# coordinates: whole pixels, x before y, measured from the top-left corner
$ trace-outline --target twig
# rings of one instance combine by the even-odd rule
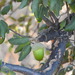
[[[36,33],[38,28],[39,28],[39,22],[37,26],[36,24],[34,31],[31,36],[35,35],[33,34]]]
[[[67,2],[66,3],[67,12],[68,20],[69,24],[70,23],[70,19],[69,10]]]
[[[28,37],[30,36],[26,36],[22,35],[11,29],[8,29],[19,36],[24,37]]]
[[[36,72],[35,70],[27,68],[22,66],[17,65],[13,65],[8,63],[1,62],[3,63],[0,65],[0,69],[1,68],[4,66],[8,68],[13,71],[25,74],[27,73],[29,75],[42,75],[44,73]]]
[[[56,24],[58,21],[58,19],[52,11],[51,12],[50,10],[49,15],[52,16],[55,21]]]
[[[43,15],[43,19],[47,25],[48,27],[49,25],[49,27],[54,25],[54,23],[52,23],[49,19],[44,16]]]
[[[50,16],[52,22],[54,23],[54,20],[52,16]]]

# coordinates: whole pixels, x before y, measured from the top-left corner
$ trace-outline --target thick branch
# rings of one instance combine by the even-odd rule
[[[41,36],[37,39],[41,42],[46,41],[46,42],[50,40],[54,40],[54,39],[59,37],[60,36],[58,31],[51,30],[47,31],[46,31],[39,35]]]
[[[51,75],[57,70],[61,63],[62,58],[64,54],[66,46],[65,48],[66,44],[66,43],[63,39],[62,43],[61,41],[58,46],[55,50],[55,51],[52,56],[52,59],[55,59],[55,62],[54,60],[50,70],[46,72],[46,75],[50,74]]]
[[[4,66],[8,67],[10,70],[21,73],[26,74],[27,72],[27,75],[42,75],[42,73],[38,72],[35,71],[35,70],[27,68],[22,66],[16,65],[14,65],[7,63],[2,62],[2,66],[1,64],[0,68]]]
[[[64,54],[66,46],[65,48],[66,44],[66,43],[63,39],[63,41],[59,43],[57,48],[51,53],[51,55],[46,63],[43,67],[42,70],[46,70],[45,75],[54,75],[52,74],[56,75],[54,73],[56,72],[59,67],[61,63],[62,58]],[[48,70],[45,69],[47,68],[49,68],[47,67],[52,67]],[[49,63],[51,64],[53,65],[49,65]]]

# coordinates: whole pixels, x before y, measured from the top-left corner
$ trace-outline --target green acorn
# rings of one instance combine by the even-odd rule
[[[43,44],[39,43],[35,43],[32,47],[33,54],[35,59],[39,61],[43,60],[44,56],[44,52],[45,48]]]
[[[39,49],[33,51],[34,56],[36,60],[40,61],[43,60],[44,54],[44,49],[43,48],[39,48]]]

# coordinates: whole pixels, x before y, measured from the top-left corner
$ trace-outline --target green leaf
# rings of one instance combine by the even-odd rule
[[[0,36],[4,38],[5,38],[5,33],[8,33],[9,31],[8,25],[6,24],[7,23],[2,20],[0,20]]]
[[[69,5],[72,1],[73,0],[65,0]]]
[[[32,12],[36,12],[38,10],[39,6],[40,0],[33,0],[32,4],[31,8],[32,6]]]
[[[0,44],[2,44],[4,42],[5,38],[0,37]]]
[[[11,18],[13,21],[17,21],[16,20],[14,17],[10,16],[10,20]]]
[[[3,25],[6,32],[7,33],[9,33],[9,30],[8,25],[5,21],[1,20],[2,25]]]
[[[19,57],[19,61],[22,61],[31,51],[31,46],[29,44],[28,46],[24,46],[21,52]]]
[[[34,13],[35,16],[39,23],[40,21],[41,23],[43,16],[48,16],[48,9],[41,4],[39,7]]]
[[[20,45],[15,49],[15,53],[19,53],[18,52],[22,51],[23,47],[29,45],[30,43],[30,41],[27,42],[27,43]]]
[[[73,69],[73,71],[72,75],[75,75],[75,69]]]
[[[64,55],[62,63],[68,62],[68,53],[69,55],[68,50],[66,50]]]
[[[8,13],[11,7],[12,6],[8,5],[6,6],[1,10],[1,14],[4,15]]]
[[[18,52],[22,51],[22,50],[25,45],[23,44],[21,45],[20,45],[15,49],[15,53],[19,53]]]
[[[69,5],[69,6],[72,12],[75,13],[75,1],[74,1],[70,4]]]
[[[4,28],[0,20],[0,32],[1,30],[0,35],[2,38],[5,38],[5,33],[6,33]]]
[[[66,26],[65,30],[67,31],[71,31],[75,30],[75,16],[73,16],[70,23]]]
[[[16,0],[17,2],[21,2],[23,0]]]
[[[12,0],[9,2],[10,6],[10,10],[13,11],[13,4]]]
[[[29,21],[27,25],[25,26],[26,30],[27,35],[30,31],[31,21],[31,20],[30,18]]]
[[[42,0],[33,0],[32,5],[31,4],[32,11],[34,14],[38,22],[41,22],[42,20],[43,15],[44,16],[48,16],[48,8],[43,5],[41,1]]]
[[[6,74],[9,75],[16,75],[16,73],[12,71],[10,71]]]
[[[13,49],[14,45],[11,45],[9,48],[9,52],[11,52]]]
[[[24,21],[25,20],[25,16],[21,17],[17,20],[20,22]]]
[[[58,74],[59,75],[65,75],[66,71],[65,73],[65,68],[64,68],[60,70]]]
[[[65,52],[65,55],[64,55],[67,59],[68,57],[68,55],[69,53],[67,49]]]
[[[63,4],[64,6],[63,1],[63,0],[50,0],[50,11],[53,11],[58,17],[59,14],[60,9],[61,11]]]
[[[72,45],[70,43],[69,41],[66,45],[66,49],[67,48]]]
[[[66,20],[63,20],[60,24],[60,29],[63,29],[64,28],[66,24]]]
[[[74,61],[75,59],[75,47],[73,50],[72,57]]]
[[[0,10],[2,6],[3,7],[5,5],[6,1],[7,0],[0,0]]]
[[[22,1],[19,7],[21,9],[28,5],[28,1],[30,0],[22,0]]]
[[[2,60],[0,60],[0,67],[2,64]]]
[[[38,8],[34,13],[35,16],[38,22],[41,22],[43,13],[42,14],[43,9],[42,11],[42,7],[43,6],[39,7]]]
[[[50,0],[43,0],[43,5],[46,7],[48,5],[48,1]]]
[[[12,38],[8,40],[9,42],[10,43],[14,45],[19,45],[24,44],[28,42],[29,42],[29,38],[25,37],[20,38],[18,37],[16,38]]]
[[[15,30],[16,26],[16,24],[11,24],[10,26],[9,24],[9,29],[11,29]]]

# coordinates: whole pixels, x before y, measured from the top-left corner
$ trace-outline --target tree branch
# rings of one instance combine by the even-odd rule
[[[11,70],[17,72],[25,74],[27,73],[27,75],[42,75],[44,73],[38,72],[34,71],[36,70],[31,69],[21,66],[17,65],[13,65],[11,64],[2,62],[2,65],[1,63],[0,68],[4,66],[5,66]]]
[[[51,68],[48,71],[46,71],[46,73],[45,73],[46,75],[53,75],[53,74],[55,75],[54,73],[56,72],[61,63],[62,58],[63,56],[65,51],[65,49],[66,47],[65,46],[66,46],[66,42],[63,40],[62,42],[59,43],[58,47],[53,52],[46,63],[46,67],[48,63],[51,62],[52,63]],[[52,61],[52,59],[55,61]],[[50,67],[50,66],[49,67]],[[47,67],[46,68],[47,68]]]
[[[49,27],[54,25],[54,23],[52,23],[49,19],[44,16],[43,15],[43,19],[47,25],[48,27],[49,25]]]
[[[58,21],[58,19],[52,11],[49,11],[49,15],[52,16],[55,21],[56,24]]]
[[[41,42],[46,41],[46,42],[50,40],[54,40],[54,39],[59,37],[60,36],[58,31],[50,30],[48,31],[46,31],[41,33],[39,38],[37,39]]]

